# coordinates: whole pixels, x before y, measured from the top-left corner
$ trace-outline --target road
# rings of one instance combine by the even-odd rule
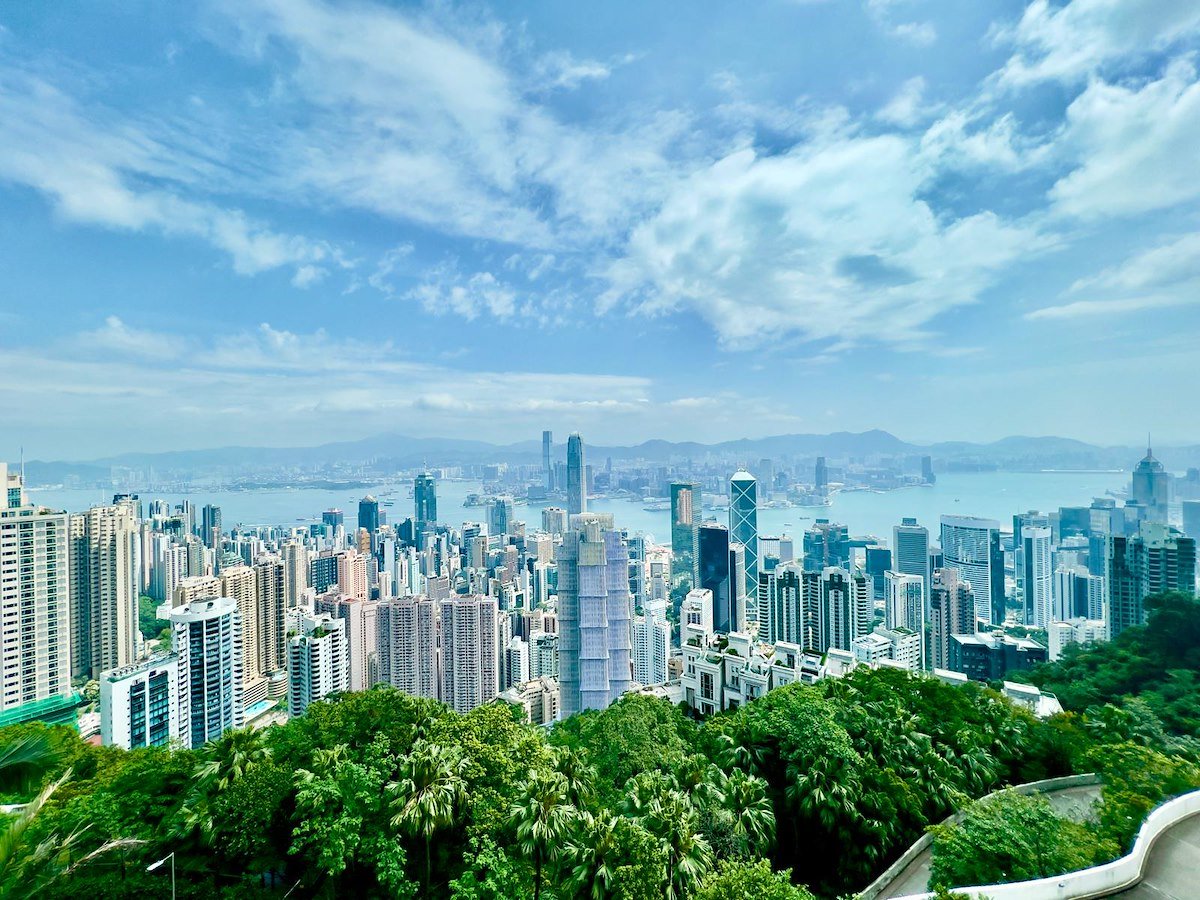
[[[1160,836],[1151,849],[1142,881],[1137,885],[1116,895],[1124,900],[1196,900],[1200,895],[1200,813],[1178,823]]]

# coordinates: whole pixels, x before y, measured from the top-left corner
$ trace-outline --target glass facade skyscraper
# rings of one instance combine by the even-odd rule
[[[584,447],[581,435],[573,432],[569,437],[567,445],[567,483],[566,487],[568,517],[587,512],[587,497]]]
[[[743,597],[757,591],[759,564],[757,480],[748,471],[740,470],[730,478],[730,497],[729,512],[731,541],[741,544],[744,549],[745,573],[740,592]]]
[[[672,552],[671,575],[671,596],[677,606],[695,585],[696,577],[698,529],[701,513],[701,491],[699,485],[689,482],[673,482],[670,487],[671,517],[671,546]]]
[[[1000,523],[994,520],[968,516],[942,515],[941,520],[941,546],[944,567],[958,570],[960,578],[970,585],[975,597],[977,617],[989,625],[1002,625],[1005,618],[1004,560],[1000,540]]]
[[[436,483],[433,474],[427,471],[414,479],[414,519],[418,525],[427,524],[433,524],[437,522]]]

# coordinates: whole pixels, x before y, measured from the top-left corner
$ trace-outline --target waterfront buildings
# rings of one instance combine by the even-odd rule
[[[1171,475],[1165,469],[1161,462],[1153,456],[1152,449],[1148,447],[1146,455],[1135,467],[1132,474],[1130,495],[1133,501],[1145,509],[1147,518],[1151,521],[1161,523],[1168,523],[1171,488]]]
[[[701,492],[699,484],[677,481],[670,484],[671,542],[672,557],[671,564],[671,597],[678,603],[695,586],[697,578],[698,534],[701,512]]]
[[[1105,587],[1107,598],[1105,616],[1109,629],[1109,639],[1115,639],[1125,628],[1145,623],[1147,616],[1144,601],[1150,595],[1170,590],[1194,591],[1196,582],[1196,540],[1161,522],[1142,522],[1134,536],[1112,535],[1107,540],[1105,562]]]
[[[438,521],[436,489],[436,482],[432,473],[427,471],[415,477],[413,490],[414,506],[414,521],[418,526],[434,524]]]
[[[587,512],[587,479],[584,444],[580,434],[573,433],[568,437],[567,450],[566,491],[567,497],[567,510],[569,518]]]

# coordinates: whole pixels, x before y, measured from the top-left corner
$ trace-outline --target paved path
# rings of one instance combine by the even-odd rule
[[[1042,794],[1060,816],[1081,822],[1091,816],[1093,804],[1099,799],[1101,786],[1096,784],[1067,788]],[[882,897],[895,898],[918,894],[931,890],[928,885],[931,862],[932,849],[927,849],[912,860],[896,878]],[[1200,875],[1196,885],[1200,888]],[[1192,894],[1193,900],[1200,894]]]
[[[1151,849],[1142,880],[1139,884],[1117,895],[1128,900],[1196,900],[1200,895],[1200,813],[1174,825],[1157,839]]]

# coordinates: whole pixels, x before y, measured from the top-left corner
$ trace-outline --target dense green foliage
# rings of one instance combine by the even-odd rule
[[[1113,846],[1102,841],[1094,829],[1058,816],[1045,798],[1037,795],[1024,796],[1011,791],[1004,791],[969,805],[959,823],[936,826],[931,830],[934,836],[931,883],[958,886],[981,885],[1043,878],[1087,867],[1116,856]]]
[[[1087,771],[1105,774],[1104,801],[1093,824],[1075,825],[1047,816],[1043,804],[1005,795],[970,808],[963,825],[938,831],[936,867],[947,882],[994,880],[1081,865],[1125,849],[1145,812],[1165,797],[1200,783],[1193,742],[1160,723],[1149,703],[1098,692],[1088,711],[1041,721],[980,684],[959,687],[892,669],[857,669],[844,678],[782,688],[733,712],[698,722],[663,701],[636,695],[544,730],[524,724],[514,708],[497,703],[460,716],[438,703],[379,688],[314,705],[304,717],[265,730],[233,732],[199,751],[156,749],[128,752],[85,744],[67,729],[23,726],[0,730],[0,790],[36,800],[27,814],[10,820],[0,859],[0,894],[6,896],[135,897],[162,892],[165,868],[148,874],[145,865],[175,851],[180,896],[366,897],[569,900],[759,897],[784,900],[836,896],[863,887],[926,829],[969,801],[1009,784]],[[1153,624],[1109,649],[1118,654],[1160,639]],[[1181,600],[1155,606],[1176,617]],[[1187,649],[1176,645],[1172,665],[1187,659]]]
[[[1075,760],[1074,766],[1102,775],[1101,799],[1088,822],[1074,823],[1055,816],[1046,801],[1004,794],[969,805],[960,823],[935,827],[932,882],[960,886],[1050,876],[1113,859],[1129,850],[1147,813],[1168,798],[1200,787],[1200,692],[1194,682],[1200,669],[1200,601],[1188,594],[1169,593],[1148,598],[1149,623],[1125,630],[1115,642],[1068,648],[1062,660],[1026,672],[1027,680],[1057,695],[1068,712],[1051,720],[1037,738],[1051,741],[1057,751],[1044,746],[1042,754]]]
[[[1025,680],[1057,695],[1065,708],[1081,712],[1104,704],[1119,704],[1130,698],[1140,698],[1172,733],[1200,738],[1200,599],[1184,593],[1173,592],[1147,598],[1145,605],[1150,614],[1148,625],[1125,629],[1111,644],[1069,645],[1058,663],[1042,665],[1025,674]]]

